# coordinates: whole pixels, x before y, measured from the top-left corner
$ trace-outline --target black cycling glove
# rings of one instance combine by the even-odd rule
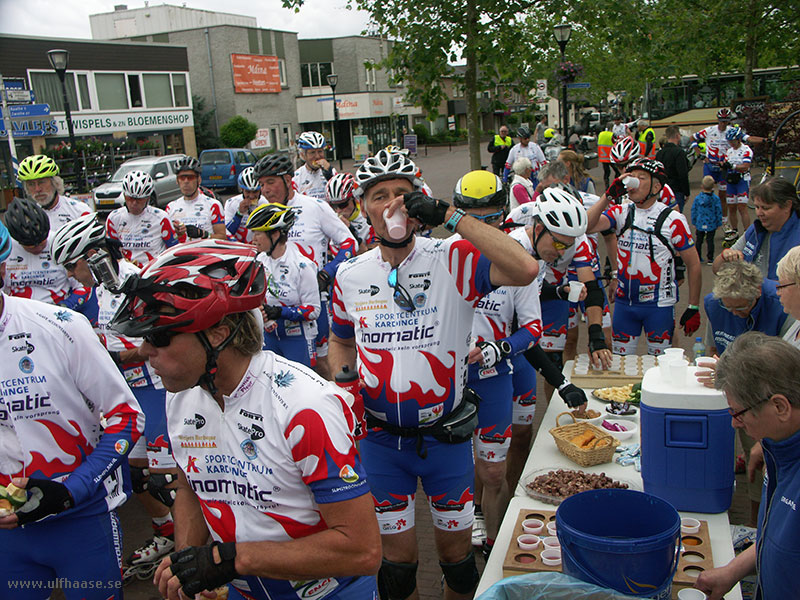
[[[265,305],[264,308],[265,315],[267,320],[279,320],[282,316],[282,306]]]
[[[194,225],[189,224],[185,225],[187,237],[195,239],[196,238],[204,239],[209,237],[208,232]]]
[[[222,543],[214,542],[208,546],[192,546],[170,554],[171,564],[170,568],[173,575],[177,576],[182,585],[183,593],[190,598],[205,590],[213,590],[235,579],[238,575],[235,569],[236,546],[235,542]],[[221,563],[215,563],[213,556],[213,547],[218,547]]]
[[[73,498],[66,486],[62,483],[45,479],[35,478],[29,478],[26,487],[28,494],[28,501],[17,510],[18,522],[22,525],[40,520],[46,517],[60,513],[74,507],[75,503]]]
[[[589,349],[591,353],[600,350],[605,350],[607,347],[604,333],[601,325],[597,324],[593,324],[588,327],[589,339]]]
[[[317,275],[318,287],[319,291],[323,292],[327,291],[331,283],[331,277],[325,270],[320,270]]]
[[[404,202],[409,217],[417,220],[427,227],[435,227],[444,223],[447,210],[450,205],[444,201],[429,197],[419,191],[404,194]]]
[[[569,382],[565,381],[558,389],[560,395],[567,405],[568,407],[573,408],[580,406],[588,402],[585,394],[582,389]]]

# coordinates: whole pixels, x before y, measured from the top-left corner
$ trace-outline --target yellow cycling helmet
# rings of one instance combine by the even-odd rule
[[[552,139],[555,135],[555,131],[553,128],[549,128],[544,131],[544,132],[543,136],[545,140]]]
[[[276,230],[286,233],[293,226],[295,219],[295,213],[293,209],[278,203],[269,203],[258,206],[250,215],[246,224],[246,228],[253,231],[257,231],[266,232]]]
[[[20,162],[18,173],[18,179],[21,181],[28,181],[56,176],[60,173],[58,165],[49,157],[45,155],[33,155],[27,157]]]
[[[477,208],[493,206],[505,206],[506,198],[503,188],[502,182],[498,176],[486,170],[475,170],[466,174],[459,179],[455,187],[453,199],[455,207],[462,208]]]

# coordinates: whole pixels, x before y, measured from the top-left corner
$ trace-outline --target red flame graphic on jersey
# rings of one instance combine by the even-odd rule
[[[661,266],[650,260],[648,253],[646,259],[649,264],[653,274],[652,278],[638,270],[634,273],[632,273],[631,265],[632,253],[618,246],[618,262],[622,267],[618,277],[622,280],[627,280],[636,281],[646,285],[655,284],[659,282],[661,273]],[[656,240],[653,244],[659,244],[660,242]],[[627,233],[623,234],[626,236],[631,234]]]
[[[342,467],[346,465],[354,468],[356,461],[356,450],[353,444],[349,442],[346,453],[339,452],[330,437],[322,416],[309,408],[301,411],[291,419],[284,432],[284,437],[289,441],[296,432],[302,432],[302,436],[292,448],[293,459],[303,470],[302,480],[308,485],[313,482],[325,479],[332,476],[337,476]],[[304,464],[314,464],[314,469],[312,473],[307,473]]]
[[[327,525],[318,511],[319,521],[315,524],[311,525],[297,521],[285,515],[281,515],[276,513],[265,512],[264,514],[275,520],[283,528],[287,535],[293,539],[303,538],[318,532],[328,529]]]
[[[305,246],[301,244],[297,243],[297,247],[299,251],[303,256],[312,261],[316,264],[317,262],[315,258],[315,252],[313,246]]]
[[[475,286],[476,274],[480,253],[471,243],[466,240],[460,240],[451,244],[449,251],[449,271],[455,276],[457,289],[462,297],[469,302],[476,302],[481,296]]]
[[[70,425],[77,433],[71,433],[55,423],[42,419],[37,419],[36,422],[47,428],[55,444],[70,460],[63,460],[59,457],[48,461],[43,454],[37,451],[30,452],[31,461],[20,471],[10,477],[17,477],[32,476],[36,473],[41,473],[42,476],[49,478],[74,471],[93,450],[83,434],[79,424],[75,421],[69,420]],[[3,476],[0,479],[11,479]]]
[[[210,500],[205,500],[200,497],[199,501],[206,521],[208,525],[216,534],[219,539],[223,542],[235,541],[236,537],[236,519],[231,507],[222,501]]]
[[[416,381],[412,381],[410,389],[402,394],[390,388],[390,380],[394,365],[394,358],[389,350],[376,350],[364,351],[359,346],[358,350],[362,363],[362,367],[379,380],[379,387],[364,386],[370,399],[377,399],[383,392],[387,402],[398,403],[409,400],[416,400],[420,407],[441,403],[451,398],[454,387],[455,369],[455,351],[450,351],[446,354],[451,360],[451,366],[447,366],[434,355],[425,351],[418,352],[427,360],[436,384],[445,390],[439,395],[434,390],[424,391]],[[378,355],[379,360],[375,362],[370,361],[371,355]]]

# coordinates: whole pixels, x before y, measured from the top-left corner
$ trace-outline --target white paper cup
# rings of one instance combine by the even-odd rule
[[[695,362],[697,367],[707,369],[712,368],[716,365],[717,359],[712,357],[698,357]]]
[[[569,287],[568,300],[571,302],[578,302],[582,291],[585,287],[583,283],[579,281],[569,281]]]
[[[523,550],[534,550],[538,548],[540,544],[540,538],[535,535],[526,533],[521,535],[517,537],[517,543],[519,548]]]
[[[673,358],[684,359],[684,350],[681,348],[668,348],[664,350],[662,355],[667,357],[671,359]]]
[[[587,375],[588,373],[588,365],[583,365],[585,366],[576,366],[573,372],[577,375]]]
[[[639,188],[639,181],[636,177],[627,176],[621,181],[627,190],[631,190]]]
[[[399,207],[398,207],[391,217],[387,217],[388,208],[384,210],[383,215],[384,220],[387,227],[387,233],[389,237],[395,240],[402,240],[406,237],[407,221],[406,216]]]
[[[675,385],[682,387],[686,385],[688,374],[688,361],[682,359],[680,360],[671,360],[667,368],[669,372],[669,381]]]
[[[663,381],[668,382],[670,379],[670,371],[669,366],[672,360],[669,356],[663,356],[659,358],[658,365],[661,377]]]
[[[587,362],[589,361],[589,357],[587,353],[582,353],[577,356],[577,360],[582,361],[580,360],[584,360]]]
[[[550,566],[556,566],[561,564],[561,549],[547,549],[542,551],[541,556],[542,561],[545,565]]]
[[[679,590],[677,596],[678,600],[706,600],[707,598],[706,594],[698,589],[692,588],[686,588]]]

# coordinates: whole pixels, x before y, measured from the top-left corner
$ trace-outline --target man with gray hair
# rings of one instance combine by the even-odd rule
[[[725,394],[733,428],[745,430],[751,437],[761,440],[767,472],[761,503],[764,508],[759,514],[756,542],[724,566],[702,572],[694,584],[712,600],[718,600],[739,581],[750,574],[756,573],[755,598],[800,598],[800,579],[796,575],[797,557],[800,553],[800,519],[795,505],[800,495],[800,351],[785,341],[756,332],[748,332],[736,339],[717,363],[715,387]]]
[[[91,212],[88,206],[82,202],[64,196],[65,189],[63,180],[59,175],[60,169],[53,159],[45,155],[33,155],[27,157],[20,162],[18,173],[18,180],[23,183],[27,195],[34,200],[44,209],[48,216],[52,231],[58,230],[62,225]]]

